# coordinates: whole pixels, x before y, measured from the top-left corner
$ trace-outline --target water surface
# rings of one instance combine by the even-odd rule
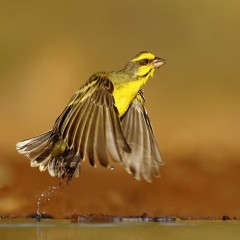
[[[181,221],[160,223],[152,222],[145,223],[135,222],[123,222],[101,223],[73,223],[69,220],[41,220],[41,222],[31,219],[2,219],[0,222],[0,239],[7,240],[22,240],[20,239],[31,240],[35,239],[40,240],[62,239],[67,240],[82,239],[95,240],[103,239],[120,240],[125,239],[138,240],[152,239],[173,240],[177,239],[188,240],[235,240],[239,240],[240,232],[240,221]]]

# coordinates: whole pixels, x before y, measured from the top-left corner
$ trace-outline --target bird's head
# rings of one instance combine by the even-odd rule
[[[164,64],[165,64],[165,61],[162,59],[157,57],[153,54],[148,52],[141,52],[128,62],[126,66],[125,65],[125,70],[134,74],[134,77],[139,78],[137,79],[143,78],[147,80],[150,76],[152,77],[154,72],[156,68],[158,68]]]

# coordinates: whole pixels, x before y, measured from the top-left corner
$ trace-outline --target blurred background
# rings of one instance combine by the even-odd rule
[[[240,217],[240,124],[240,72],[239,67],[240,45],[240,2],[232,0],[228,1],[211,0],[193,1],[164,0],[80,1],[75,0],[61,1],[34,1],[25,0],[21,1],[0,1],[0,104],[1,108],[0,133],[0,214],[25,216],[37,211],[49,213],[57,217],[65,217],[75,213],[98,213],[126,215],[147,213],[151,215],[186,216],[219,216],[226,215]],[[29,160],[15,151],[15,142],[37,135],[50,129],[74,92],[95,72],[102,71],[120,70],[132,57],[145,49],[166,60],[167,64],[156,72],[145,88],[146,105],[165,163],[161,170],[161,179],[153,179],[153,183],[139,182],[125,172],[120,164],[113,172],[100,167],[93,169],[87,162],[83,163],[80,178],[74,179],[68,187],[53,190],[53,186],[59,186],[59,181],[29,165]]]

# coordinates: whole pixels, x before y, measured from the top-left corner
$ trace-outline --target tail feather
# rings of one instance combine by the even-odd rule
[[[16,146],[17,151],[21,154],[28,154],[28,153],[37,149],[43,144],[45,143],[45,146],[51,134],[51,131],[48,131],[38,136],[28,139],[25,140],[17,143]]]
[[[48,169],[50,175],[54,177],[58,177],[62,180],[66,179],[67,183],[71,180],[73,176],[79,176],[79,163],[82,159],[81,155],[76,155],[75,150],[67,148],[62,152],[56,156],[52,154],[54,150],[55,145],[60,140],[58,134],[52,134],[52,131],[48,131],[38,136],[23,141],[16,144],[16,148],[19,153],[27,156],[31,161],[31,167],[39,167],[40,171],[44,171]]]
[[[25,140],[21,142],[17,143],[16,147],[19,153],[26,155],[31,161],[31,166],[38,167],[36,166],[40,166],[40,164],[50,156],[53,147],[52,145],[54,144],[49,144],[50,142],[49,140],[51,135],[51,131],[50,131],[43,134],[33,138]]]

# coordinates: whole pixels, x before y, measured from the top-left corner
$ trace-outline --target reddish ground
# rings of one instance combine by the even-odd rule
[[[130,175],[126,173],[120,164],[114,171],[107,170],[101,167],[94,168],[90,167],[88,163],[83,163],[80,177],[73,180],[68,186],[60,188],[54,189],[54,186],[59,186],[59,180],[49,176],[47,172],[41,173],[38,169],[30,167],[27,159],[18,156],[18,160],[14,159],[16,156],[1,156],[1,159],[9,163],[1,176],[2,181],[0,192],[0,214],[23,216],[35,213],[38,209],[38,201],[39,203],[39,211],[60,218],[72,216],[74,214],[98,213],[123,216],[126,215],[140,215],[144,213],[155,216],[194,217],[221,217],[225,215],[232,217],[240,217],[240,211],[239,205],[240,195],[239,187],[240,177],[239,171],[240,165],[237,161],[232,161],[221,170],[215,172],[207,170],[198,161],[169,159],[166,165],[161,168],[161,179],[154,178],[151,184],[144,181],[137,181]]]

